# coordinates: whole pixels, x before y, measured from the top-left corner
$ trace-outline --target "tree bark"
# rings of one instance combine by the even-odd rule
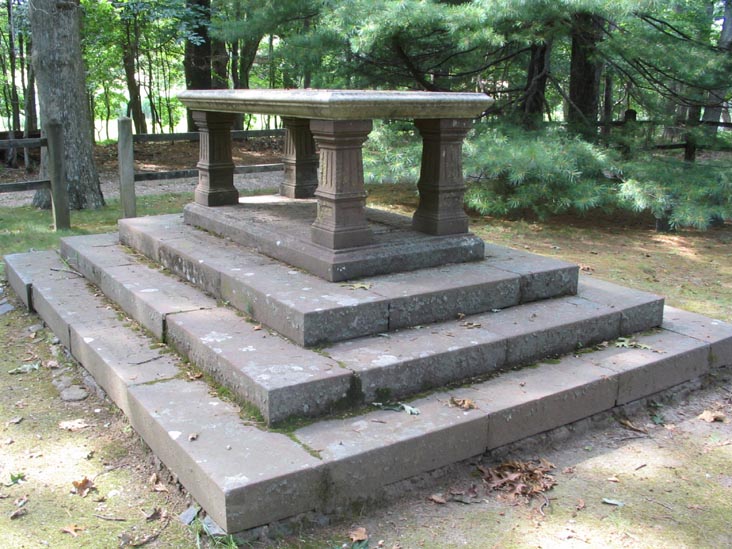
[[[201,39],[195,43],[190,40],[185,43],[184,70],[187,89],[211,89],[212,85],[211,68],[211,61],[212,51],[208,31],[208,21],[210,21],[210,0],[186,0],[186,5],[189,10],[197,14],[197,25],[191,30]],[[187,115],[188,131],[198,131],[189,109]]]
[[[68,186],[68,205],[73,209],[98,208],[105,205],[93,156],[91,116],[89,112],[85,87],[85,70],[82,59],[80,40],[80,9],[79,0],[33,0],[29,5],[31,31],[33,35],[32,62],[37,80],[41,120],[44,124],[56,119],[62,124],[65,156],[65,179]],[[47,191],[44,196],[39,190],[34,197],[33,205],[39,207],[50,207],[50,201]]]
[[[521,104],[522,118],[523,125],[528,129],[535,129],[539,127],[541,123],[546,102],[545,98],[547,79],[549,71],[549,62],[551,50],[551,43],[546,42],[539,44],[532,44],[530,51],[530,58],[527,73],[527,82],[525,88],[525,97]]]
[[[572,42],[570,68],[569,98],[570,102],[567,120],[570,130],[590,138],[595,137],[598,117],[598,103],[602,65],[597,58],[598,53],[597,46],[602,36],[602,30],[599,22],[595,16],[589,13],[577,13],[572,16],[572,28],[571,32]]]
[[[146,119],[142,107],[142,103],[139,82],[138,84],[136,74],[139,40],[139,32],[137,22],[135,18],[132,20],[127,20],[125,28],[125,40],[122,46],[123,65],[129,98],[128,113],[133,120],[136,132],[139,134],[147,134],[147,129]]]
[[[709,100],[710,105],[705,108],[703,118],[703,122],[719,122],[725,103],[725,96],[729,91],[730,87],[724,87],[710,91]],[[719,48],[732,56],[732,0],[726,0],[724,10],[724,20],[718,44]],[[717,127],[711,126],[708,131],[713,134],[717,132]]]

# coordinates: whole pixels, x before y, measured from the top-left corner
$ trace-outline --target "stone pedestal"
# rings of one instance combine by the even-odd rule
[[[366,194],[364,188],[362,150],[362,146],[372,128],[372,120],[312,120],[309,128],[320,149],[320,181],[315,195],[318,199],[317,217],[311,228],[312,242],[332,250],[336,250],[367,245],[373,243],[373,236],[368,226],[365,211],[365,202]]]
[[[432,235],[443,235],[468,233],[468,218],[464,211],[463,201],[465,189],[462,171],[462,142],[471,126],[470,119],[416,119],[415,124],[423,138],[423,146],[420,177],[418,184],[420,199],[419,206],[413,217],[412,223],[415,230]]]
[[[285,128],[284,151],[283,159],[284,165],[284,181],[280,188],[280,194],[289,198],[308,198],[313,197],[318,184],[317,173],[319,158],[311,132],[309,119],[289,117],[282,117],[282,121]]]
[[[238,203],[239,194],[234,185],[233,175],[235,166],[232,160],[232,152],[231,131],[236,114],[231,113],[194,111],[192,115],[200,133],[200,144],[199,161],[197,165],[199,172],[199,181],[194,194],[194,199],[196,203],[207,206],[218,206]]]

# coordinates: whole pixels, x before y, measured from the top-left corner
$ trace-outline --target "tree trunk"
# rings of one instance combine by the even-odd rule
[[[589,13],[577,13],[572,16],[572,42],[570,70],[569,98],[570,102],[567,121],[570,130],[583,135],[588,138],[593,138],[596,134],[596,126],[598,118],[598,102],[602,64],[597,59],[598,54],[597,47],[602,35],[602,29],[596,17]]]
[[[187,89],[211,89],[212,84],[211,71],[211,57],[212,53],[208,30],[208,21],[210,21],[210,0],[186,0],[186,5],[189,10],[198,14],[201,18],[195,28],[191,29],[200,39],[197,44],[189,40],[185,43],[184,70]],[[197,127],[192,118],[191,111],[187,110],[187,117],[188,131],[197,131]]]
[[[528,129],[537,129],[541,124],[546,101],[545,99],[547,79],[549,71],[549,62],[551,50],[551,43],[546,42],[539,44],[532,44],[530,52],[530,58],[527,73],[527,80],[525,88],[525,97],[521,104],[522,118],[523,125]]]
[[[725,100],[725,96],[729,90],[729,87],[723,87],[718,89],[710,91],[709,101],[710,105],[705,108],[703,118],[703,122],[719,122],[724,108]],[[725,0],[724,17],[723,25],[718,44],[720,49],[725,51],[732,57],[732,0]],[[708,129],[711,134],[716,133],[717,127],[711,125]]]
[[[228,66],[229,57],[225,42],[223,41],[212,39],[211,44],[212,89],[226,89],[229,87]]]
[[[37,80],[40,103],[41,122],[46,123],[55,119],[62,124],[65,158],[65,179],[68,186],[68,196],[69,206],[74,209],[97,208],[105,205],[93,156],[91,119],[86,98],[85,73],[80,46],[80,21],[81,9],[78,0],[33,0],[29,5],[30,26],[33,36],[32,61]],[[50,199],[40,191],[34,196],[33,205],[37,207],[50,207]]]
[[[140,90],[136,75],[136,64],[139,41],[139,34],[136,20],[132,21],[126,21],[125,36],[125,40],[122,46],[122,58],[129,98],[128,111],[128,115],[132,118],[137,134],[147,134],[147,127],[145,115],[143,111]]]

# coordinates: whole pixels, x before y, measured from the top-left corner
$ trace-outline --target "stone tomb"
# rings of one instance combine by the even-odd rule
[[[577,265],[485,243],[469,233],[461,206],[460,142],[470,119],[487,105],[484,96],[455,94],[226,90],[184,93],[183,101],[195,109],[202,132],[197,201],[180,214],[121,220],[118,234],[64,237],[60,252],[37,252],[5,256],[7,278],[27,307],[37,312],[128,417],[134,428],[218,525],[231,534],[314,511],[333,512],[363,500],[380,498],[391,484],[603,412],[732,365],[732,325],[666,307],[663,298],[578,275]],[[365,210],[360,149],[373,117],[414,117],[425,142],[420,188],[420,207],[412,219]],[[283,114],[288,127],[287,172],[281,196],[239,201],[232,184],[228,130],[234,111]],[[386,400],[407,402],[419,415],[380,409],[371,404]],[[638,346],[592,346],[621,336],[637,338]],[[311,135],[321,148],[320,185],[313,184],[317,166]],[[262,422],[241,421],[241,408],[260,415]],[[209,382],[186,375],[191,366],[207,373]],[[130,327],[108,300],[146,330]],[[224,386],[229,399],[219,398],[208,383]],[[295,417],[299,426],[280,432],[278,426]],[[470,399],[474,409],[450,405],[455,399]],[[189,361],[184,367],[170,349]],[[362,277],[348,284],[332,281]]]
[[[186,209],[186,222],[227,237],[332,281],[483,259],[483,241],[468,232],[468,219],[463,208],[462,142],[474,119],[492,103],[485,94],[373,91],[269,90],[184,91],[178,98],[191,110],[201,132],[198,186],[195,193],[195,204]],[[372,128],[372,119],[412,119],[424,142],[419,183],[420,202],[409,226],[369,213],[365,206],[362,146]],[[286,129],[284,162],[286,176],[279,193],[290,200],[240,202],[233,181],[230,130],[236,113],[280,114]],[[301,201],[315,196],[316,201]],[[200,206],[218,206],[215,210]]]

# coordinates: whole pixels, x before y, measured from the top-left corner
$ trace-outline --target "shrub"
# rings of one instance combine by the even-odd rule
[[[465,170],[468,182],[467,205],[485,215],[510,216],[533,214],[540,218],[573,210],[582,212],[612,204],[615,185],[606,175],[615,173],[606,152],[596,146],[558,131],[528,132],[515,129],[495,128],[475,135],[466,146]]]

